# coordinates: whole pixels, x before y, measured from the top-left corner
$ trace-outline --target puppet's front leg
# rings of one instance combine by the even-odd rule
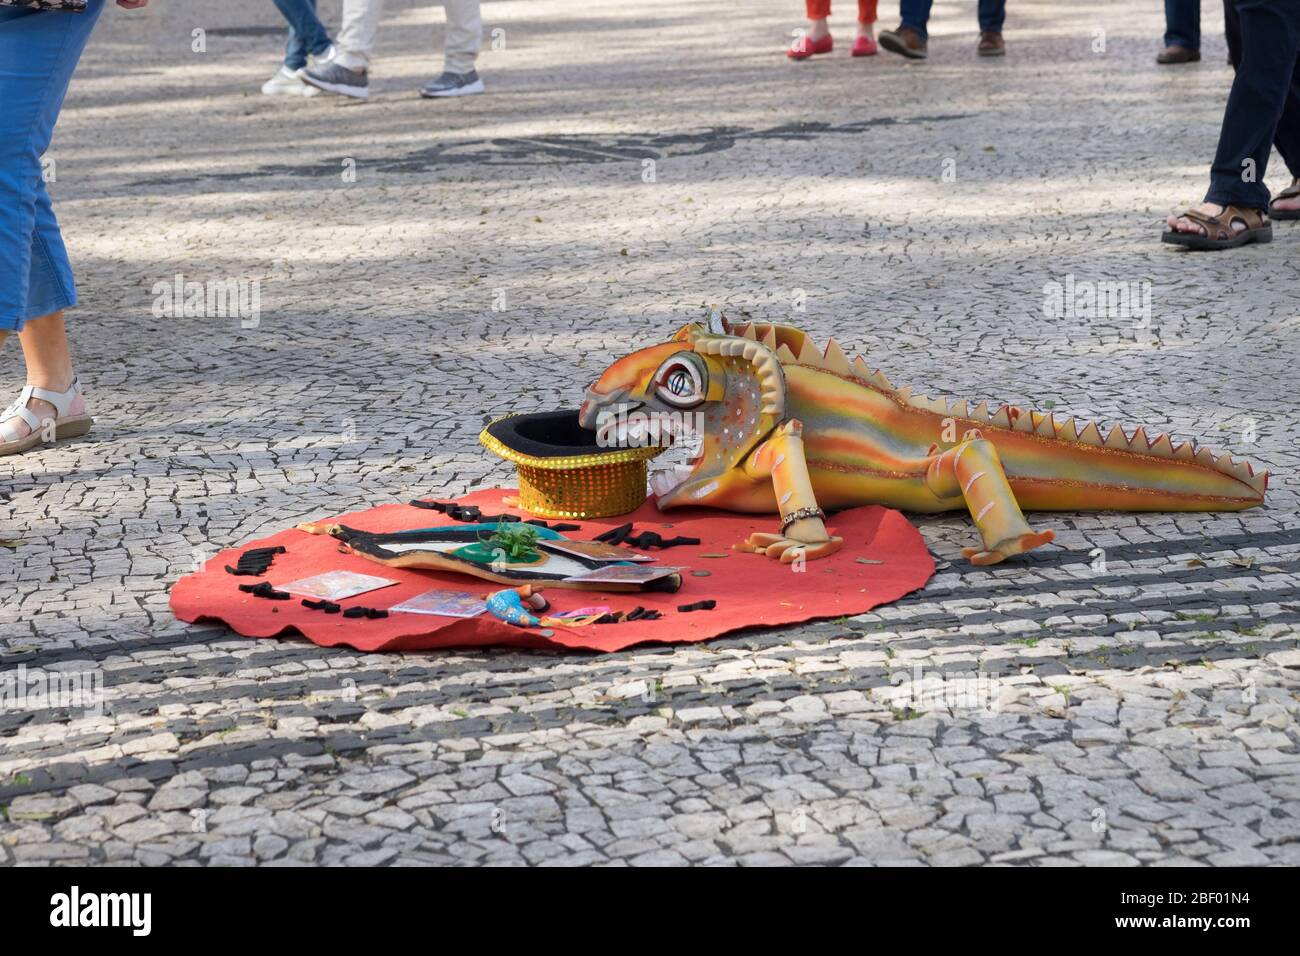
[[[931,458],[925,479],[932,492],[942,498],[963,497],[982,537],[984,547],[963,549],[963,555],[977,565],[995,564],[1010,556],[1036,548],[1053,540],[1054,531],[1035,532],[1027,523],[1007,479],[995,446],[972,428],[959,444]]]
[[[802,426],[798,420],[791,420],[783,425],[751,454],[744,467],[746,474],[755,479],[771,478],[781,516],[781,532],[777,534],[754,533],[738,548],[742,550],[760,552],[788,564],[801,557],[810,560],[829,555],[839,550],[842,545],[842,538],[830,536],[825,528],[823,512],[817,506],[808,471],[801,434]]]

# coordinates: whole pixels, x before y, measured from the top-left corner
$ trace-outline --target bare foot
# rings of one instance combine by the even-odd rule
[[[828,20],[824,19],[819,20],[810,20],[807,34],[808,40],[815,41],[820,40],[829,34]]]
[[[994,548],[986,550],[974,548],[963,549],[963,556],[969,559],[974,565],[981,566],[999,563],[1008,557],[1029,551],[1053,541],[1055,536],[1051,529],[1040,532],[1032,532],[998,543]]]
[[[13,414],[11,418],[7,414],[0,422],[0,440],[21,439],[32,433],[33,429],[23,417]],[[55,421],[57,417],[57,410],[52,404],[33,397],[26,403],[26,408],[43,423]]]
[[[1300,194],[1289,198],[1274,200],[1271,204],[1271,208],[1282,211],[1289,211],[1300,210]],[[1295,178],[1292,183],[1292,188],[1300,183],[1300,178]]]
[[[840,550],[843,544],[843,538],[833,536],[824,541],[814,542],[807,542],[785,537],[779,534],[761,533],[753,533],[743,544],[736,546],[738,550],[763,553],[788,565],[801,557],[805,560],[812,560],[832,554]]]
[[[1171,214],[1167,219],[1167,224],[1171,231],[1203,235],[1207,234],[1204,227],[1189,219]],[[1225,207],[1211,203],[1202,203],[1193,209],[1210,217],[1218,216],[1224,211]],[[1231,226],[1237,233],[1245,229],[1244,224],[1234,221]]]

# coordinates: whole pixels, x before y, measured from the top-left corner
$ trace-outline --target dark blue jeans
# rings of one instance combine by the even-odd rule
[[[1177,46],[1192,50],[1199,50],[1200,42],[1200,0],[1165,0],[1166,31],[1164,37],[1165,46]]]
[[[284,66],[291,71],[307,66],[308,55],[318,55],[325,52],[332,42],[326,29],[316,14],[316,0],[272,0],[289,25],[289,29],[284,58]]]
[[[901,25],[915,29],[921,37],[928,39],[927,26],[933,0],[900,0],[900,15]],[[1001,32],[1005,18],[1005,0],[978,0],[978,23],[981,31]]]
[[[1211,186],[1204,199],[1215,204],[1267,208],[1270,197],[1264,179],[1272,145],[1276,145],[1293,177],[1300,175],[1300,3],[1292,0],[1225,0],[1225,31],[1230,58],[1236,72],[1226,106],[1219,142],[1211,171]]]

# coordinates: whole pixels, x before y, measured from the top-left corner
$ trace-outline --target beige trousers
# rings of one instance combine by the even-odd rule
[[[479,0],[439,0],[445,8],[446,24],[444,47],[444,70],[454,73],[467,73],[473,70],[481,42],[482,28]],[[367,69],[383,11],[383,0],[343,0],[342,23],[336,41],[339,64],[350,69]]]

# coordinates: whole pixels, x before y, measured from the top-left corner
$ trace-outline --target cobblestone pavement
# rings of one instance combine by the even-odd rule
[[[280,34],[269,3],[171,0],[138,15],[110,9],[79,72],[53,148],[56,199],[83,290],[74,341],[100,424],[88,439],[0,464],[2,573],[13,582],[0,609],[0,669],[99,675],[108,697],[105,713],[33,706],[0,708],[0,862],[375,863],[1297,864],[1300,860],[1298,455],[1295,280],[1300,228],[1279,223],[1275,243],[1217,256],[1179,254],[1157,242],[1160,218],[1200,196],[1229,78],[1218,12],[1207,6],[1207,57],[1196,67],[1156,68],[1160,5],[1013,3],[1004,62],[976,61],[973,4],[939,3],[928,64],[835,57],[796,66],[781,58],[799,3],[486,2],[485,96],[433,104],[412,92],[434,67],[441,12],[390,0],[371,103],[269,102],[256,89],[274,67]],[[217,551],[313,516],[509,482],[510,472],[475,443],[482,421],[506,410],[572,404],[612,354],[654,341],[712,301],[762,319],[792,319],[908,381],[956,395],[1035,403],[1203,438],[1274,470],[1267,508],[1236,515],[1055,515],[1060,545],[989,570],[959,559],[974,530],[962,516],[918,519],[941,569],[925,592],[861,617],[672,648],[647,647],[609,656],[490,651],[375,656],[178,624],[167,611],[168,584]],[[174,278],[260,281],[260,320],[154,317],[154,285]],[[1045,285],[1072,282],[1133,282],[1151,309],[1044,318]],[[0,366],[13,389],[22,370],[12,347]],[[206,53],[190,52],[194,28],[206,28]]]

